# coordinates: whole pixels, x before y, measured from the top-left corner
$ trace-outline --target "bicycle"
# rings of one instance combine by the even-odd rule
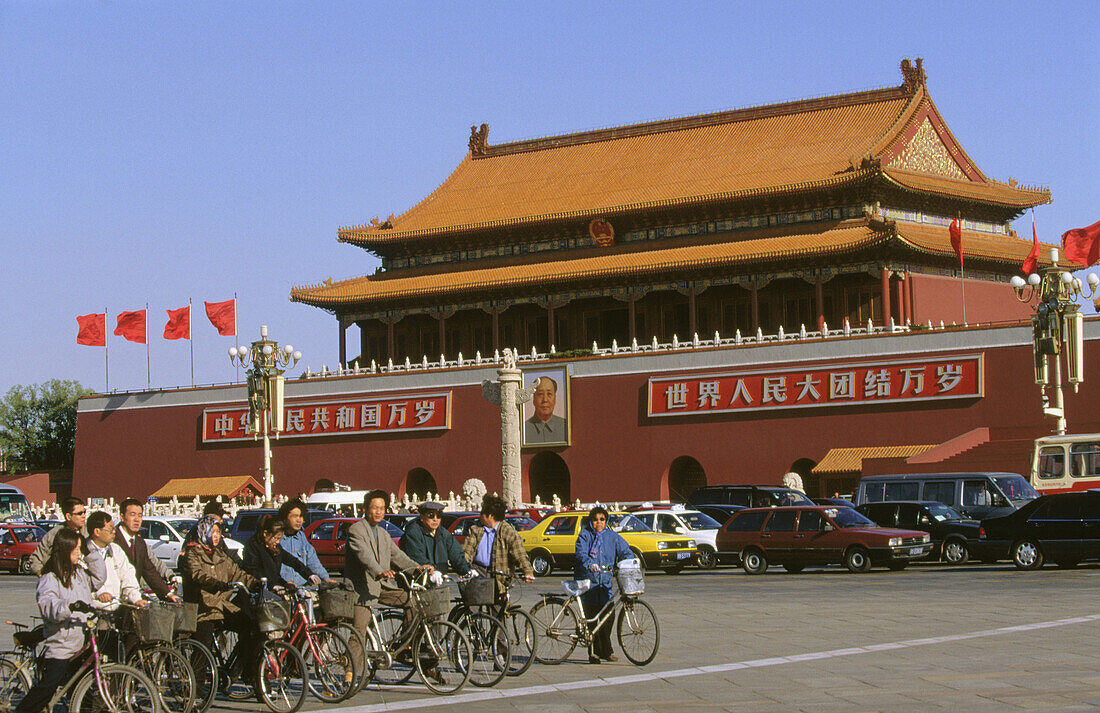
[[[333,628],[323,623],[314,623],[311,609],[305,605],[311,600],[307,589],[299,588],[284,594],[293,607],[291,620],[282,640],[299,650],[310,672],[308,683],[310,693],[323,702],[336,703],[346,700],[357,692],[357,669],[351,647],[346,639]]]
[[[352,652],[353,661],[357,662],[354,685],[356,693],[368,682],[371,664],[369,660],[373,652],[380,647],[374,645],[368,646],[368,637],[374,637],[369,630],[365,636],[354,627],[354,603],[358,599],[350,583],[339,581],[318,586],[319,609],[322,621],[346,640]]]
[[[494,601],[494,579],[478,577],[473,573],[469,576],[458,579],[461,596],[453,601],[459,603],[449,611],[447,620],[457,626],[469,640],[473,651],[471,666],[470,683],[479,687],[491,687],[500,682],[508,672],[512,656],[510,642],[502,622],[492,614],[471,608],[491,605]]]
[[[591,586],[591,580],[566,580],[561,583],[565,596],[558,593],[543,593],[542,600],[530,610],[538,640],[536,657],[540,663],[553,665],[565,661],[581,642],[588,648],[594,643],[592,631],[609,623],[612,617],[616,617],[616,633],[620,648],[631,663],[639,666],[648,664],[655,658],[660,642],[659,623],[653,610],[640,596],[644,591],[644,582],[640,569],[620,569],[615,574],[615,580],[621,595],[603,605],[592,617],[585,615],[582,596]],[[609,572],[614,568],[605,566],[600,571]]]
[[[88,643],[71,661],[72,671],[67,681],[52,694],[46,709],[51,712],[62,701],[67,699],[71,713],[164,713],[155,685],[144,673],[130,666],[107,662],[93,633],[101,615],[84,602],[76,602],[69,607],[72,611],[87,614],[86,627]],[[45,638],[43,626],[30,629],[25,625],[9,621],[17,630],[14,635],[16,651],[0,657],[0,711],[12,711],[17,707],[38,677],[37,661],[40,657],[38,648]]]
[[[432,617],[424,593],[428,591],[426,583],[427,571],[415,579],[402,572],[397,572],[397,584],[410,594],[412,618],[406,627],[404,619],[404,610],[400,608],[372,608],[368,646],[373,647],[368,656],[372,664],[371,678],[383,684],[404,684],[416,673],[431,691],[445,695],[452,694],[461,689],[469,679],[472,667],[473,653],[470,642],[457,626],[450,622]]]
[[[510,642],[512,656],[507,675],[518,676],[526,672],[534,661],[537,642],[534,621],[519,603],[513,602],[512,591],[516,584],[527,583],[522,575],[508,574],[492,569],[489,574],[507,576],[504,592],[497,599],[492,610],[494,615],[503,622]]]
[[[197,694],[196,676],[187,656],[172,645],[173,633],[176,618],[175,611],[155,602],[143,607],[119,601],[119,607],[131,611],[131,623],[137,639],[128,641],[121,633],[126,630],[117,611],[111,618],[119,635],[117,639],[119,660],[145,673],[156,686],[163,706],[167,713],[193,713],[196,706]]]

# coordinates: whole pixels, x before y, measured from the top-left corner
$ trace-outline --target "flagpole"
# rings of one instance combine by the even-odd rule
[[[239,348],[239,331],[237,327],[237,293],[234,292],[233,302],[234,314],[234,325],[235,347]],[[240,368],[240,364],[238,363],[236,367],[235,383],[240,383],[240,378],[239,374]]]
[[[957,219],[959,224],[960,244],[959,248],[960,268],[960,281],[962,296],[962,319],[964,326],[967,326],[965,292],[965,270],[963,260],[963,253],[961,237],[962,225],[961,214],[957,212]]]
[[[148,334],[148,324],[149,320],[148,311],[148,303],[146,303],[145,312],[146,310],[145,329],[145,335],[147,351],[147,389],[151,390],[151,376],[150,353]]]
[[[106,390],[105,393],[109,393],[109,366],[108,343],[106,326],[107,328],[107,316],[108,312],[106,307],[104,313],[104,337],[105,359],[105,386]]]

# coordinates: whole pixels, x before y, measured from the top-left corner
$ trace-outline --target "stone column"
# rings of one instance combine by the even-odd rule
[[[502,497],[510,509],[521,505],[522,490],[520,450],[520,405],[532,399],[534,386],[524,388],[522,384],[522,372],[515,366],[515,356],[509,348],[503,351],[504,365],[498,372],[498,382],[482,381],[483,397],[501,407]]]

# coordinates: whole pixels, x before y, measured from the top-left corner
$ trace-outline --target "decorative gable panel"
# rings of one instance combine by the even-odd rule
[[[908,170],[924,172],[960,180],[968,180],[967,176],[961,169],[931,123],[927,116],[904,149],[890,162],[889,166]]]

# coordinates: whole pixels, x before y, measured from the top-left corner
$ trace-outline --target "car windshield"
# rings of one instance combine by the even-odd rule
[[[1016,475],[1009,476],[999,476],[994,479],[996,483],[1005,496],[1014,501],[1029,501],[1037,498],[1038,494],[1022,476]]]
[[[510,516],[505,519],[516,531],[524,531],[529,530],[536,526],[537,523],[531,518],[524,516]]]
[[[609,518],[608,525],[613,530],[617,532],[645,532],[652,530],[635,516],[628,514],[611,514]]]
[[[776,505],[783,506],[810,505],[814,505],[813,501],[807,496],[800,492],[792,490],[775,490],[771,491],[766,491]]]
[[[852,508],[843,507],[841,508],[831,508],[825,511],[827,516],[835,523],[837,527],[843,529],[861,527],[878,527],[875,523]]]
[[[945,505],[937,503],[933,505],[928,505],[928,511],[931,517],[936,521],[961,520],[961,516],[951,508]]]
[[[706,514],[699,512],[686,512],[679,515],[689,529],[694,531],[720,528],[721,524]]]
[[[0,521],[11,520],[33,520],[33,516],[25,496],[17,493],[5,493],[0,495]]]
[[[196,519],[174,519],[172,520],[167,520],[166,523],[175,530],[180,533],[186,534],[196,525],[197,521]]]
[[[45,531],[37,527],[28,527],[24,528],[12,528],[11,531],[16,541],[20,543],[35,543],[40,541],[45,534]]]

